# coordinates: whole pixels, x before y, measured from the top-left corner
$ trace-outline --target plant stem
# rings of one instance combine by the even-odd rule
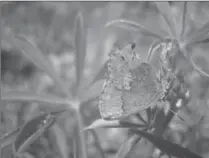
[[[78,135],[80,146],[81,153],[80,158],[87,158],[86,145],[84,133],[84,132],[83,128],[84,130],[82,118],[80,111],[80,108],[77,108],[76,111],[76,117],[78,125],[78,132],[77,130],[78,134],[77,132]]]

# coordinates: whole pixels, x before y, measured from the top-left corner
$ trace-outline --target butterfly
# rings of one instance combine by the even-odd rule
[[[99,97],[99,104],[98,102],[100,113],[102,118],[106,120],[112,120],[121,119],[153,106],[164,96],[165,92],[165,88],[160,84],[158,79],[155,74],[154,70],[150,64],[141,60],[139,56],[134,52],[135,44],[128,44],[121,49],[117,49],[109,54],[109,59],[107,62],[107,78],[103,86],[102,92]]]

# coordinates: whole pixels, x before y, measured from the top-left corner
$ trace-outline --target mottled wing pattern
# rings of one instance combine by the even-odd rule
[[[129,115],[145,109],[149,107],[151,107],[155,106],[158,102],[164,95],[164,91],[163,87],[159,86],[159,84],[157,81],[157,79],[151,65],[147,63],[141,63],[139,67],[138,68],[133,70],[132,73],[135,78],[132,84],[132,88],[130,92],[124,92],[123,97],[122,96],[124,104],[123,109],[125,114],[123,115]]]
[[[112,80],[109,80],[104,83],[104,85],[103,90],[100,96],[99,101],[99,107],[100,113],[103,119],[110,120],[120,118],[122,117],[123,111],[122,106],[123,108],[123,101],[122,99],[123,91],[117,90],[116,89]]]
[[[108,69],[108,78],[110,78],[114,84],[116,88],[120,89],[121,90],[125,90],[129,91],[130,89],[130,84],[132,80],[132,75],[130,71],[130,68],[134,68],[138,66],[140,62],[140,59],[133,50],[135,46],[134,44],[128,44],[122,49],[117,49],[117,50],[110,53],[109,56],[108,65],[107,63]]]
[[[152,106],[156,105],[159,100],[163,97],[164,93],[164,88],[160,87],[155,74],[151,65],[145,62],[141,62],[134,52],[130,48],[130,44],[123,49],[127,51],[121,51],[110,54],[110,58],[108,64],[108,72],[109,76],[104,84],[103,90],[100,96],[99,101],[99,107],[102,118],[107,120],[120,119],[122,118],[138,112]]]

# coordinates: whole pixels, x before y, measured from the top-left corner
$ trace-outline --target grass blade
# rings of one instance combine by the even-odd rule
[[[1,98],[2,100],[13,101],[26,101],[42,103],[55,104],[59,104],[57,105],[64,104],[68,104],[68,101],[66,99],[56,96],[47,94],[43,94],[35,92],[29,91],[11,90],[6,92],[2,91],[2,95]]]
[[[76,15],[75,24],[75,44],[76,50],[75,54],[76,60],[76,86],[78,87],[80,83],[83,73],[84,66],[85,62],[86,50],[86,37],[84,25],[84,21],[82,12],[79,12],[77,16]]]
[[[184,34],[186,23],[187,9],[187,1],[182,2],[183,4],[183,8],[182,19],[181,23],[182,27],[180,35],[180,39],[184,38]]]
[[[176,37],[176,32],[174,28],[175,27],[173,19],[173,16],[171,11],[171,7],[170,7],[168,2],[164,1],[164,2],[155,1],[157,7],[159,11],[162,15],[162,16],[164,19],[167,25],[167,27],[171,37]]]
[[[17,128],[14,130],[10,132],[3,135],[0,139],[0,148],[4,148],[13,143],[17,135],[20,130],[19,126],[18,128]]]
[[[130,30],[130,28],[141,32],[142,33],[148,36],[154,37],[158,39],[163,39],[163,37],[150,29],[146,29],[148,28],[138,23],[135,23],[135,22],[123,19],[117,19],[119,20],[114,20],[109,22],[105,25],[106,29],[107,27],[118,26],[124,26],[125,28],[129,28]]]
[[[188,158],[200,158],[202,157],[190,151],[186,148],[184,148],[176,144],[163,139],[159,137],[157,137],[147,132],[141,131],[139,130],[131,129],[132,132],[137,134],[147,139],[148,140],[158,148],[169,155],[177,157]]]
[[[25,37],[21,36],[15,36],[11,38],[11,42],[18,48],[20,49],[23,55],[34,63],[37,67],[41,69],[51,77],[65,94],[68,97],[70,97],[69,91],[62,80],[57,74],[54,70],[49,60],[43,55],[39,49],[28,40]]]
[[[24,125],[21,128],[18,134],[14,143],[13,144],[13,149],[14,155],[18,156],[20,154],[24,152],[29,146],[30,145],[36,140],[50,127],[54,124],[56,120],[56,116],[50,114],[50,113],[48,114],[43,114],[39,116],[34,118],[29,121]]]

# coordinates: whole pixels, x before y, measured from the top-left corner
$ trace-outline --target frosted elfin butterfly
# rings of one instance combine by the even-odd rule
[[[148,63],[140,61],[140,58],[134,51],[135,44],[127,44],[124,48],[115,50],[109,54],[109,59],[107,63],[107,68],[108,74],[101,93],[99,99],[99,105],[100,113],[103,119],[108,120],[121,119],[130,115],[146,109],[149,107],[155,106],[160,99],[163,98],[165,91],[164,86],[159,85],[159,81],[154,72],[152,66]]]

